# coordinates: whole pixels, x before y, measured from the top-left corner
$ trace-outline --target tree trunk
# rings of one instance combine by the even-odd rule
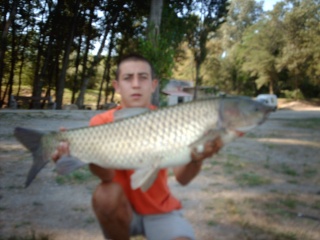
[[[40,74],[36,74],[35,80],[33,86],[33,91],[32,96],[37,98],[40,99],[42,93],[42,89],[44,84],[44,81],[47,69],[48,69],[49,61],[50,61],[52,56],[52,51],[53,39],[51,36],[50,38],[47,49],[46,54]],[[30,107],[34,109],[38,109],[42,107],[41,106],[40,100],[33,100]],[[39,50],[38,57],[39,65],[40,67],[41,61],[41,50]],[[42,46],[44,45],[42,44],[41,44]]]
[[[83,65],[82,80],[80,91],[78,97],[76,101],[76,105],[80,108],[79,109],[83,108],[84,102],[85,91],[86,91],[90,76],[91,75],[86,72],[88,72],[87,67],[88,69],[88,55],[90,47],[90,43],[91,39],[92,28],[89,28],[86,41],[86,47],[83,61]],[[94,15],[94,8],[91,8],[90,11],[90,16],[88,25],[91,26],[92,24],[93,19]]]
[[[11,106],[12,108],[12,98],[11,96],[13,91],[14,77],[14,72],[17,58],[16,53],[16,28],[14,22],[12,25],[12,43],[11,48],[12,46],[11,53],[11,67],[10,71],[9,82],[8,101],[7,100],[9,109]]]
[[[27,44],[28,39],[27,36],[24,36],[23,44],[22,45],[22,49],[20,53],[21,58],[20,61],[19,72],[18,77],[19,75],[18,80],[18,89],[16,95],[17,96],[19,96],[21,88],[22,81],[22,77],[23,69],[25,61],[25,52],[27,48],[26,46]]]
[[[201,64],[199,60],[200,59],[196,59],[195,61],[196,69],[195,84],[194,89],[193,100],[196,100],[198,97],[198,90],[200,83],[200,68]]]
[[[4,58],[5,60],[5,55],[7,47],[7,38],[9,31],[10,26],[12,25],[15,18],[16,13],[19,1],[13,1],[13,6],[12,4],[10,15],[7,22],[4,15],[3,17],[4,21],[4,26],[2,30],[0,45],[1,45],[0,50],[0,108],[2,107],[3,103],[2,99],[3,99],[1,95],[2,91],[3,76],[4,72],[3,71],[5,68],[5,63]]]
[[[76,97],[75,97],[79,87],[78,84],[78,77],[80,62],[81,48],[82,42],[82,38],[83,37],[79,36],[79,40],[77,52],[77,55],[75,63],[75,69],[76,67],[73,83],[72,90],[72,94],[71,103],[74,104],[75,102]]]
[[[40,70],[41,62],[41,58],[43,51],[43,47],[44,37],[42,34],[42,29],[40,29],[40,37],[41,35],[43,36],[39,38],[37,45],[37,49],[38,49],[36,61],[35,66],[34,78],[33,85],[33,90],[32,95],[35,96],[40,95],[41,93],[40,76],[39,72]],[[40,94],[38,94],[39,90],[40,88]]]
[[[151,3],[150,15],[149,24],[148,29],[149,27],[148,34],[148,38],[153,44],[155,49],[156,48],[157,48],[159,36],[160,36],[160,29],[162,13],[163,5],[163,0],[152,0]],[[159,83],[155,91],[152,96],[152,104],[156,106],[159,106],[160,96],[160,79],[158,79]]]
[[[63,99],[63,95],[64,91],[66,74],[69,64],[69,57],[74,37],[74,33],[77,25],[78,13],[79,6],[80,4],[80,0],[77,0],[74,7],[74,12],[73,10],[74,15],[72,19],[71,27],[70,28],[70,32],[64,53],[63,63],[60,76],[59,77],[57,85],[57,90],[56,99],[57,109],[62,109]]]
[[[150,39],[156,46],[158,38],[160,31],[161,20],[163,5],[163,0],[152,0],[151,3],[150,15],[149,24],[149,37],[151,37],[151,39]]]
[[[49,15],[47,19],[43,18],[39,33],[39,39],[37,49],[38,49],[34,80],[33,85],[33,89],[32,96],[40,99],[42,93],[42,89],[44,84],[47,71],[49,64],[52,60],[53,50],[55,48],[59,49],[59,46],[54,46],[55,39],[53,34],[50,34],[49,40],[46,45],[47,32],[46,25],[53,19],[54,11],[60,12],[59,9],[61,9],[61,2],[58,1],[57,9],[49,11]],[[31,104],[30,108],[39,109],[41,106],[40,100],[34,100]],[[44,57],[43,63],[42,60],[43,55]]]
[[[97,102],[96,108],[99,109],[100,107],[101,96],[102,94],[103,85],[106,78],[106,82],[108,85],[108,82],[107,77],[109,76],[110,68],[110,63],[111,53],[113,46],[112,42],[113,38],[113,31],[110,38],[110,41],[108,51],[107,59],[106,59],[104,72],[102,77],[99,89],[99,92]],[[105,33],[105,37],[107,36],[107,33]],[[104,38],[104,42],[106,39],[106,38]]]
[[[111,54],[114,47],[114,37],[115,35],[114,24],[111,29],[111,33],[109,45],[106,62],[105,63],[105,69],[100,87],[98,99],[98,103],[96,104],[100,104],[101,97],[102,93],[102,90],[104,79],[106,83],[105,94],[105,103],[107,103],[109,85],[110,83],[110,78],[111,60]]]

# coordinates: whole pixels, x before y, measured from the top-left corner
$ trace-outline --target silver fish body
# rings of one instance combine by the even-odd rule
[[[118,169],[136,169],[137,176],[133,176],[132,185],[134,189],[145,185],[145,191],[151,184],[145,182],[151,182],[159,169],[188,163],[191,159],[190,155],[191,149],[203,145],[206,141],[211,140],[219,136],[223,139],[233,138],[253,128],[264,121],[270,110],[267,106],[247,98],[240,97],[222,98],[204,99],[148,112],[129,117],[120,116],[126,113],[126,108],[119,111],[118,121],[98,126],[73,129],[62,132],[54,132],[38,136],[40,142],[35,146],[27,146],[26,141],[26,129],[16,128],[15,133],[16,137],[33,152],[34,159],[41,159],[42,164],[35,164],[42,167],[47,162],[59,143],[66,140],[70,145],[71,158],[57,161],[57,172],[67,173],[86,163],[93,163],[105,168]],[[31,169],[27,181],[28,186],[39,170]]]

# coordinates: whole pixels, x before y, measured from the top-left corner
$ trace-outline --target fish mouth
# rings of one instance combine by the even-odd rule
[[[253,125],[241,127],[236,128],[235,131],[237,134],[238,135],[240,136],[247,132],[248,132],[253,129],[257,126],[257,124],[253,124]]]
[[[236,136],[241,137],[245,135],[245,131],[236,130],[234,131],[236,135]]]
[[[265,122],[268,117],[270,113],[266,113],[268,114],[265,114],[263,118],[258,122],[258,125],[260,125],[264,122]]]
[[[268,107],[265,112],[264,116],[263,117],[258,123],[258,125],[259,125],[266,121],[266,120],[273,111],[273,108],[269,107]]]

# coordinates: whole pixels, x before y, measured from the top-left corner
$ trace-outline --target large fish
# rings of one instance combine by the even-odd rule
[[[158,173],[159,169],[174,166],[185,164],[191,161],[190,153],[193,148],[199,148],[208,141],[220,137],[225,144],[260,124],[265,120],[271,109],[263,104],[245,97],[228,97],[224,98],[209,98],[168,107],[152,111],[142,108],[129,108],[121,110],[115,112],[115,122],[99,126],[78,128],[65,131],[45,133],[34,130],[17,127],[14,132],[15,137],[28,149],[33,153],[33,164],[27,176],[26,187],[30,184],[37,174],[49,160],[60,141],[67,141],[70,145],[71,156],[64,156],[57,162],[56,167],[58,173],[65,174],[70,172],[77,168],[89,163],[93,163],[105,168],[118,169],[136,169],[135,173],[131,177],[131,185],[132,189],[140,188],[145,191],[151,186]]]

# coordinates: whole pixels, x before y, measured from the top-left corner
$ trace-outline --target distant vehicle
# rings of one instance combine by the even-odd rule
[[[258,101],[264,103],[264,104],[269,106],[273,108],[273,111],[276,111],[277,109],[278,100],[277,102],[277,96],[273,94],[261,94],[256,97],[257,102]]]

